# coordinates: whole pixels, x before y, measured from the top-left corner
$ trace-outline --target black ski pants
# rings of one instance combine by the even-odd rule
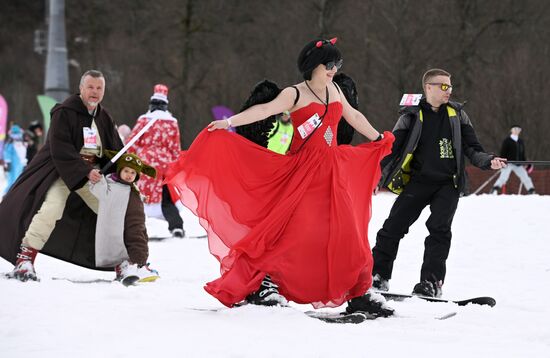
[[[393,205],[389,216],[377,235],[376,244],[372,251],[374,260],[373,275],[378,274],[383,278],[388,280],[392,277],[393,264],[397,254],[400,240],[408,233],[410,227],[418,218],[425,207],[429,205],[431,213],[426,223],[429,233],[425,240],[425,246],[423,264],[421,269],[420,280],[437,281],[444,281],[446,270],[446,262],[449,253],[452,235],[451,230],[451,225],[457,206],[459,198],[459,192],[452,183],[444,184],[434,184],[411,181],[397,198]]]
[[[179,211],[173,202],[171,198],[169,190],[167,185],[162,185],[162,197],[161,208],[163,215],[167,221],[169,225],[169,230],[171,231],[178,228],[183,230],[183,221],[179,213]]]

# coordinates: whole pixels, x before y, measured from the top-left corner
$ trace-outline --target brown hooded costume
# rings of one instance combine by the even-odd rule
[[[145,214],[142,200],[136,184],[142,174],[152,177],[156,177],[156,170],[142,161],[137,155],[130,153],[124,153],[116,162],[116,173],[105,176],[95,184],[89,183],[90,191],[99,200],[99,207],[97,217],[95,248],[96,266],[101,267],[108,267],[119,264],[124,260],[140,265],[146,265],[148,256],[148,237],[145,222]],[[127,183],[120,178],[120,172],[125,166],[136,171],[136,177],[133,183]],[[111,158],[118,154],[114,151],[104,150],[105,156]]]
[[[82,187],[88,180],[87,176],[93,168],[91,164],[82,159],[79,153],[83,145],[83,127],[91,127],[93,119],[78,94],[69,97],[62,104],[58,104],[51,110],[51,125],[46,142],[6,195],[0,205],[0,220],[2,227],[0,234],[0,256],[14,264],[23,238],[33,217],[40,208],[50,187],[59,176],[72,192],[67,200],[62,218],[58,221],[45,246],[40,252],[62,260],[93,269],[112,270],[112,268],[99,268],[95,266],[95,253],[94,249],[96,220],[96,215],[74,191]],[[103,148],[119,151],[123,146],[113,121],[106,111],[99,104],[96,111],[95,121]],[[99,163],[102,167],[109,161],[105,158],[100,158]]]

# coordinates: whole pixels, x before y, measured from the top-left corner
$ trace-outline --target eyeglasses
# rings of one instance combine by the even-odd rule
[[[326,69],[330,71],[331,70],[335,67],[336,67],[337,71],[338,69],[339,71],[343,64],[343,59],[341,59],[337,61],[331,61],[325,64]]]
[[[438,85],[441,90],[445,92],[449,90],[450,91],[452,91],[453,86],[449,84],[443,83],[428,83],[426,84],[433,85]]]

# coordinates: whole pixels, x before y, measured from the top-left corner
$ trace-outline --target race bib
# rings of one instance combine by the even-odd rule
[[[400,105],[401,106],[414,106],[418,105],[422,97],[422,94],[404,94],[401,100]]]
[[[321,121],[319,115],[316,113],[312,116],[297,128],[298,131],[302,139],[306,138],[309,135],[314,131],[316,127],[320,125]]]
[[[92,128],[86,127],[84,127],[83,130],[84,142],[84,146],[82,147],[89,149],[97,149],[97,130]]]

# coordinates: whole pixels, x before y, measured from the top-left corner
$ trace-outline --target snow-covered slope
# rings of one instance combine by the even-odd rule
[[[245,307],[214,312],[197,309],[224,307],[202,289],[204,283],[219,276],[217,261],[209,255],[206,239],[170,239],[150,243],[150,261],[163,277],[157,282],[127,288],[115,283],[79,284],[53,278],[89,279],[112,278],[114,274],[87,270],[41,255],[37,258],[36,267],[42,282],[23,283],[0,279],[0,357],[146,357],[378,357],[550,357],[550,240],[550,196],[484,196],[462,198],[454,222],[454,232],[444,296],[457,299],[486,295],[495,297],[498,305],[493,308],[477,306],[458,307],[452,304],[429,303],[415,299],[403,302],[390,302],[396,310],[396,317],[365,322],[359,325],[331,325],[307,317],[298,311],[311,310],[310,306],[294,304],[295,309]],[[430,213],[427,209],[401,244],[391,283],[392,291],[409,293],[418,279],[423,251],[423,240],[427,233],[424,223]],[[389,193],[374,197],[370,234],[371,246],[395,198]],[[11,271],[11,265],[0,258],[0,272]],[[456,311],[457,316],[444,320],[435,319]],[[188,224],[194,222],[188,211],[182,211]]]

